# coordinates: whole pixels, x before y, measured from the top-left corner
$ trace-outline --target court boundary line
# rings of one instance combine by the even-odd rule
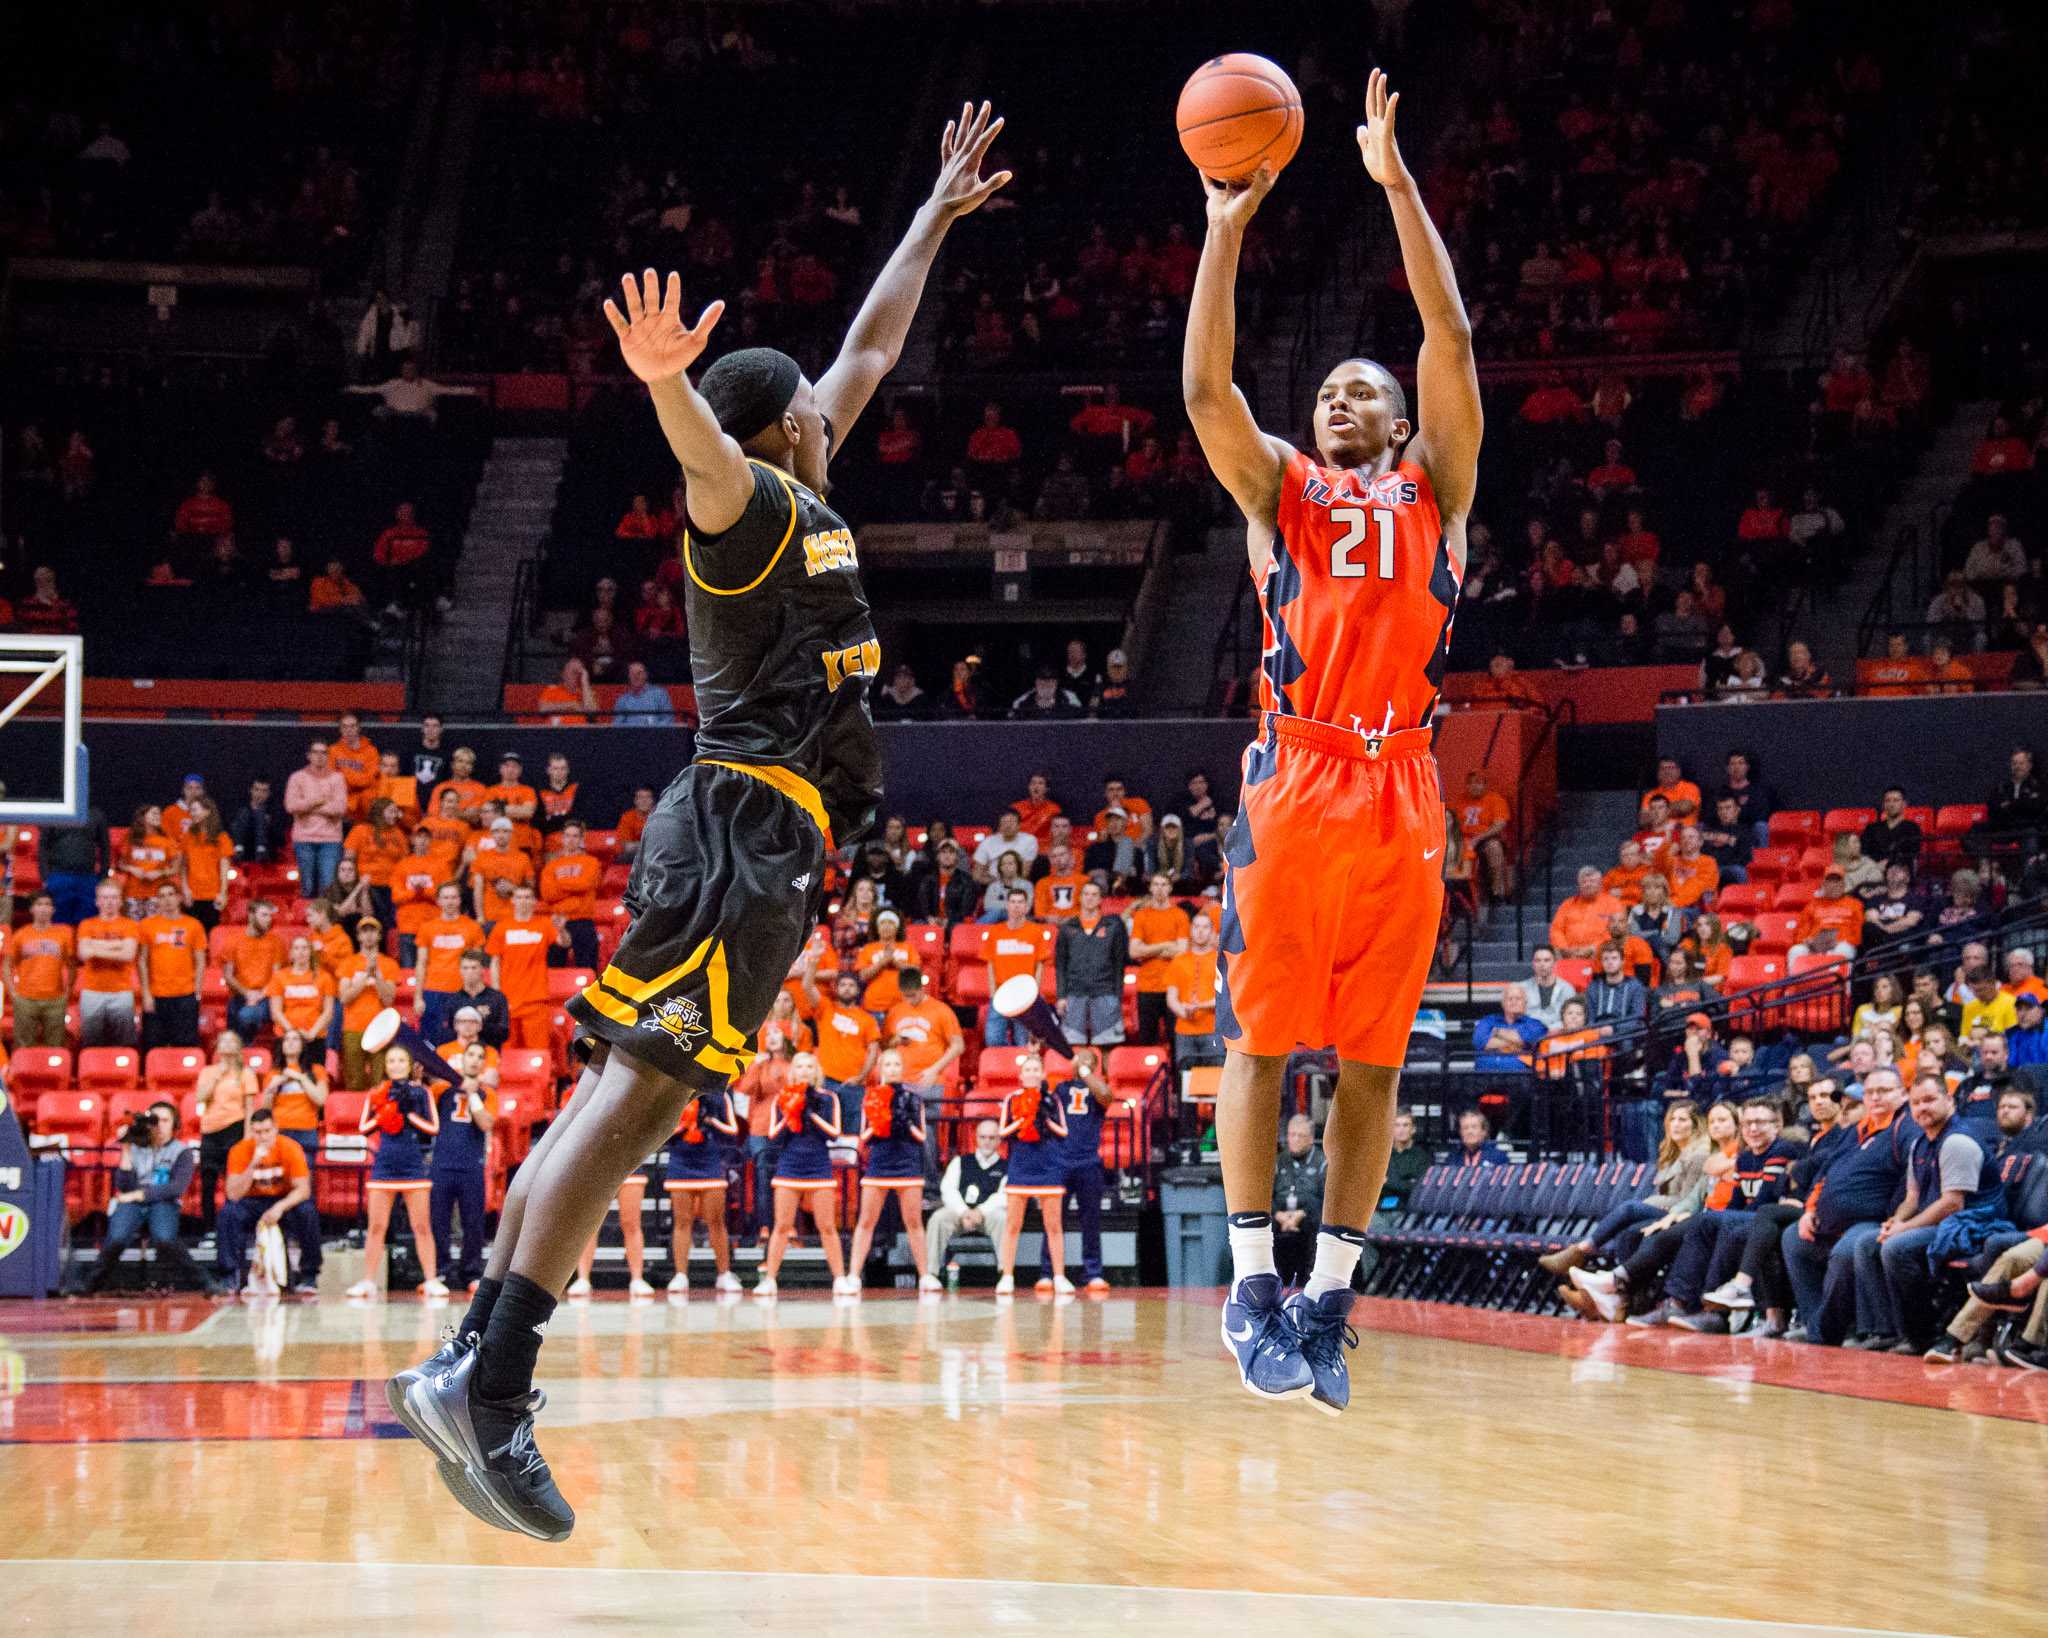
[[[1507,1614],[1600,1616],[1631,1620],[1709,1624],[1740,1630],[1768,1630],[1770,1623],[1722,1615],[1449,1599],[1092,1581],[1033,1581],[1010,1578],[941,1576],[865,1575],[852,1572],[717,1570],[680,1566],[499,1565],[395,1561],[274,1559],[270,1560],[169,1558],[10,1558],[0,1554],[0,1563],[56,1568],[161,1565],[213,1569],[340,1569],[445,1573],[451,1569],[510,1570],[560,1576],[645,1576],[843,1582],[858,1585],[876,1581],[922,1583],[950,1586],[1209,1596],[1253,1600],[1285,1598],[1348,1605],[1401,1605]],[[1882,1629],[1806,1621],[1781,1624],[1810,1632],[1849,1635],[1855,1638],[1961,1638],[1922,1630]]]

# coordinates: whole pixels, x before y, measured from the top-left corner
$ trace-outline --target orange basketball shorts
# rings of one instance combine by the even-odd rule
[[[1443,899],[1444,807],[1428,729],[1406,730],[1376,742],[1356,732],[1311,720],[1267,714],[1259,739],[1246,750],[1239,812],[1229,837],[1219,964],[1218,1028],[1229,1048],[1253,1055],[1283,1055],[1297,1048],[1334,1048],[1343,1060],[1401,1066],[1437,940]]]

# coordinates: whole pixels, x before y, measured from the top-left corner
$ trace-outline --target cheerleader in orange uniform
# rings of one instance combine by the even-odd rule
[[[1062,1224],[1065,1171],[1062,1156],[1067,1130],[1057,1098],[1045,1097],[1045,1071],[1042,1057],[1035,1051],[1027,1053],[1019,1062],[1020,1089],[1006,1097],[999,1136],[1009,1140],[1006,1192],[1016,1203],[1007,1214],[999,1260],[1001,1274],[995,1290],[998,1296],[1012,1295],[1018,1246],[1028,1205],[1036,1200],[1053,1270],[1055,1292],[1066,1296],[1076,1289],[1065,1275]]]
[[[728,1090],[705,1091],[683,1109],[667,1151],[665,1189],[671,1206],[674,1274],[667,1288],[672,1298],[687,1299],[689,1288],[688,1264],[697,1220],[704,1223],[717,1270],[715,1289],[722,1293],[742,1290],[731,1268],[731,1249],[725,1217],[728,1193],[728,1157],[741,1132]]]
[[[887,1199],[893,1195],[899,1206],[922,1292],[940,1291],[938,1280],[928,1272],[922,1218],[926,1132],[922,1098],[916,1089],[906,1086],[901,1052],[892,1048],[881,1053],[876,1070],[878,1081],[865,1092],[861,1139],[866,1148],[859,1212],[852,1239],[850,1276],[858,1285]]]
[[[447,1298],[448,1288],[439,1278],[429,1210],[431,1184],[422,1139],[432,1139],[440,1130],[434,1095],[414,1074],[412,1055],[402,1046],[393,1046],[385,1055],[386,1080],[374,1088],[364,1104],[359,1131],[380,1134],[367,1185],[367,1227],[363,1278],[346,1292],[350,1299],[369,1300],[379,1296],[378,1272],[384,1267],[386,1237],[394,1196],[402,1196],[425,1278],[419,1291],[428,1298]]]
[[[790,1062],[786,1084],[776,1101],[769,1128],[770,1141],[787,1134],[773,1177],[774,1221],[755,1296],[775,1296],[778,1291],[777,1273],[796,1228],[798,1205],[808,1207],[819,1235],[836,1294],[858,1293],[857,1281],[849,1286],[836,1224],[836,1187],[828,1144],[843,1135],[837,1096],[821,1087],[821,1068],[814,1053],[800,1052]]]

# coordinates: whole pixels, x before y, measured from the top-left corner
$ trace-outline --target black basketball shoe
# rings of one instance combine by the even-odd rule
[[[452,1364],[415,1380],[406,1390],[407,1422],[438,1454],[443,1481],[463,1507],[495,1527],[549,1541],[564,1541],[574,1528],[574,1514],[560,1494],[533,1440],[533,1418],[546,1399],[538,1389],[508,1402],[487,1401],[476,1392],[477,1351],[472,1347]]]

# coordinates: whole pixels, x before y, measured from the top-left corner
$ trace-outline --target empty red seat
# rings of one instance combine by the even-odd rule
[[[984,945],[987,928],[973,922],[962,922],[954,925],[949,938],[949,955],[954,962],[979,962],[985,960]]]
[[[1876,810],[1869,808],[1835,808],[1827,811],[1823,817],[1823,829],[1829,837],[1851,831],[1859,833],[1877,818]]]
[[[1724,983],[1724,994],[1733,994],[1773,982],[1785,976],[1784,959],[1781,955],[1746,954],[1732,959]]]
[[[42,1093],[35,1102],[34,1128],[39,1134],[65,1138],[71,1148],[94,1148],[106,1139],[108,1098],[98,1093],[62,1090]]]
[[[948,954],[948,933],[942,925],[931,923],[913,923],[904,928],[904,938],[911,946],[923,971],[934,979],[943,974]]]
[[[97,1047],[82,1050],[77,1061],[77,1085],[80,1090],[112,1093],[136,1089],[141,1083],[141,1054],[133,1047]]]
[[[111,1092],[106,1098],[107,1118],[107,1130],[111,1138],[117,1138],[135,1115],[144,1112],[153,1104],[161,1100],[157,1094],[145,1090],[131,1089]]]
[[[1772,885],[1791,876],[1797,871],[1798,850],[1788,847],[1754,849],[1749,866],[1750,881],[1759,886]]]
[[[366,1092],[337,1089],[329,1093],[322,1112],[322,1134],[358,1136],[363,1109],[369,1096]]]
[[[16,1049],[9,1060],[7,1084],[14,1096],[25,1104],[40,1095],[67,1089],[72,1084],[73,1063],[72,1054],[64,1048],[27,1047]]]
[[[1984,822],[1988,816],[1988,809],[1982,804],[1946,804],[1936,811],[1934,833],[1943,838],[1960,838],[1976,825]]]
[[[597,892],[608,897],[623,895],[629,886],[631,874],[631,865],[624,863],[614,863],[604,866]]]
[[[588,987],[595,980],[596,974],[588,969],[574,967],[548,968],[548,1000],[554,1004],[564,1003]]]
[[[1923,835],[1932,834],[1935,823],[1935,810],[1928,806],[1907,806],[1903,811],[1903,818],[1920,826]]]
[[[1798,875],[1801,880],[1817,882],[1833,860],[1833,848],[1822,846],[1808,846],[1801,851],[1798,864]]]
[[[1156,1075],[1170,1061],[1166,1049],[1154,1046],[1123,1046],[1110,1049],[1105,1067],[1105,1075],[1116,1098],[1142,1102]]]
[[[1556,963],[1556,974],[1576,991],[1582,994],[1590,983],[1594,970],[1594,965],[1590,960],[1582,958],[1559,958]]]
[[[501,1054],[499,1068],[501,1093],[515,1089],[522,1089],[544,1097],[553,1084],[554,1076],[551,1054],[546,1049],[508,1048]]]
[[[146,1056],[144,1067],[145,1082],[150,1090],[175,1097],[194,1087],[205,1064],[205,1057],[197,1048],[179,1047],[165,1047],[150,1050]]]
[[[991,995],[989,972],[986,964],[978,962],[961,966],[954,971],[950,985],[951,999],[960,1006],[979,1007],[988,1003]]]
[[[1720,889],[1716,896],[1715,909],[1725,921],[1750,918],[1768,904],[1769,898],[1765,888],[1745,883],[1731,885]],[[1583,990],[1584,985],[1574,979],[1574,987]],[[1566,964],[1560,960],[1558,971],[1562,972]]]
[[[1758,931],[1758,938],[1750,949],[1759,953],[1781,954],[1789,948],[1793,940],[1798,917],[1795,913],[1774,910],[1757,912],[1751,919]]]
[[[1815,897],[1814,884],[1807,882],[1784,882],[1776,888],[1773,898],[1774,909],[1797,912]]]
[[[586,850],[602,861],[608,862],[616,858],[619,848],[619,839],[615,829],[588,829],[585,835]]]
[[[1822,815],[1815,810],[1785,810],[1770,815],[1767,826],[1767,839],[1773,846],[1802,846],[1822,833]]]
[[[260,1082],[267,1080],[274,1068],[273,1056],[269,1049],[260,1047],[248,1047],[245,1052],[245,1060]]]

